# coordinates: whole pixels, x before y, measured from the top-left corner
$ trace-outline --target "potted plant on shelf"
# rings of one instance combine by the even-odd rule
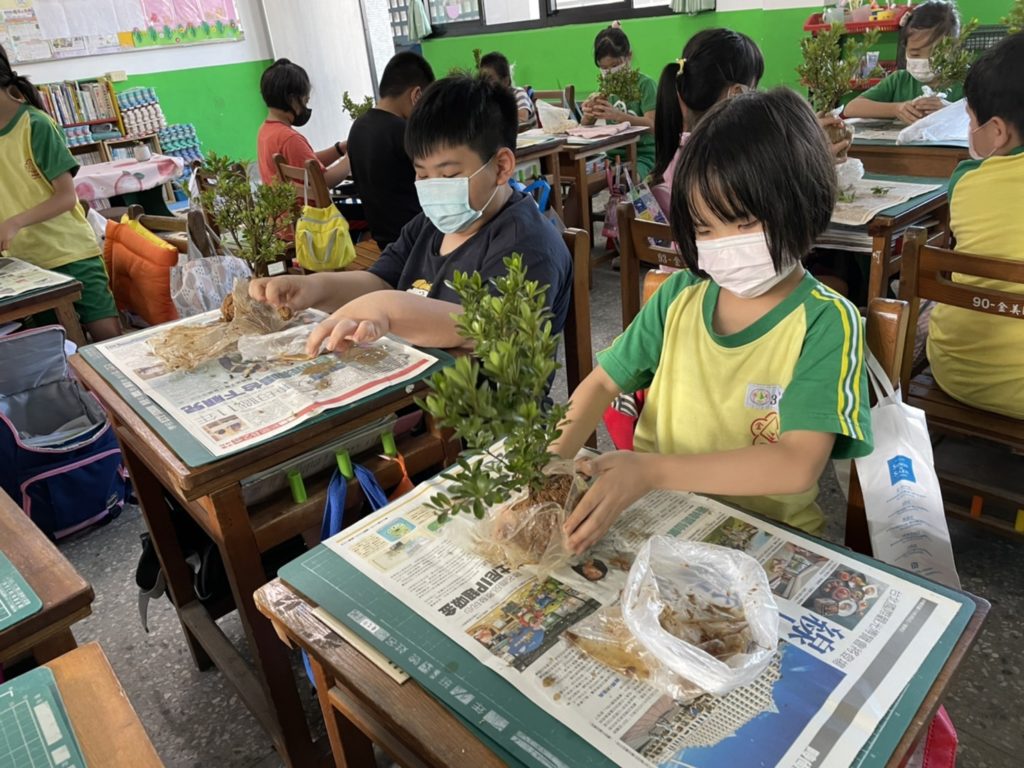
[[[556,368],[557,335],[552,332],[550,311],[544,306],[547,287],[527,279],[520,255],[506,257],[507,275],[494,279],[495,295],[479,274],[456,273],[451,285],[461,299],[463,313],[455,319],[460,334],[474,344],[471,351],[431,378],[430,392],[420,405],[465,442],[467,448],[450,471],[442,475],[450,485],[429,500],[442,522],[463,512],[489,521],[484,527],[495,556],[513,566],[539,562],[545,554],[561,547],[561,524],[575,480],[568,462],[553,462],[547,446],[560,435],[559,425],[566,415],[566,405],[544,405],[548,383]]]
[[[204,163],[203,173],[215,182],[200,193],[200,200],[205,210],[209,212],[222,234],[226,234],[230,240],[225,246],[247,262],[256,276],[266,276],[268,264],[281,258],[288,245],[277,234],[287,223],[295,206],[295,191],[292,185],[279,182],[257,185],[251,183],[244,164],[211,152]]]
[[[347,90],[343,92],[342,101],[342,105],[345,112],[347,112],[353,121],[357,119],[365,114],[374,107],[374,101],[372,96],[366,96],[362,102],[358,103],[354,102],[351,98]]]
[[[839,106],[841,98],[853,88],[859,80],[864,56],[878,41],[878,30],[872,30],[861,37],[858,43],[843,44],[844,27],[834,23],[829,29],[801,40],[802,63],[797,68],[802,84],[808,88],[811,105],[819,117],[826,117]],[[852,137],[852,132],[846,124],[826,126],[830,142],[834,144]],[[847,159],[844,151],[839,160]]]
[[[959,35],[955,37],[944,37],[935,44],[929,57],[934,76],[928,87],[934,94],[945,95],[952,85],[962,85],[973,61],[974,55],[966,46],[966,41],[978,26],[978,19],[973,19],[962,27]]]

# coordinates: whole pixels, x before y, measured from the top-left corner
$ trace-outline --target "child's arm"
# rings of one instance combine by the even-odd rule
[[[393,333],[418,346],[449,348],[462,346],[468,341],[458,334],[453,316],[462,313],[462,306],[450,302],[425,297],[402,291],[382,291],[355,299],[339,309],[315,328],[307,342],[307,353],[314,356],[324,343],[327,351],[344,352],[354,344],[372,342],[389,333]]]
[[[581,553],[599,541],[622,511],[651,490],[669,490],[735,496],[785,495],[805,491],[816,482],[830,457],[835,439],[835,434],[802,430],[783,433],[778,442],[767,446],[751,446],[735,450],[686,456],[637,453],[629,451],[617,451],[580,462],[580,469],[596,480],[564,524],[570,551]]]
[[[873,118],[896,119],[909,124],[923,117],[925,113],[916,106],[914,101],[891,102],[875,101],[862,95],[851,101],[845,108],[843,113],[845,117],[860,118]]]
[[[324,173],[327,184],[329,188],[335,187],[351,175],[351,164],[349,155],[346,154],[332,165],[326,168]]]
[[[347,152],[347,141],[339,141],[340,151],[336,144],[314,153],[323,166],[327,167],[346,156]]]
[[[314,275],[285,275],[269,278],[256,278],[249,283],[249,294],[253,299],[278,307],[287,307],[295,312],[312,307],[331,313],[360,296],[373,292],[390,290],[394,287],[381,278],[367,271],[320,272]]]
[[[48,220],[73,209],[78,202],[74,187],[72,176],[70,172],[63,172],[52,180],[53,194],[46,200],[31,208],[25,210],[0,223],[0,251],[9,249],[15,237],[21,229]]]
[[[550,451],[565,459],[572,459],[584,445],[587,438],[597,427],[605,410],[621,392],[619,388],[603,368],[599,364],[580,384],[572,394],[568,407],[567,415],[560,425],[561,435],[549,447]]]

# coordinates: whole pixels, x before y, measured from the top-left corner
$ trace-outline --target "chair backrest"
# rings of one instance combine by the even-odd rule
[[[274,154],[274,161],[277,168],[279,180],[286,183],[293,183],[304,190],[306,204],[321,208],[325,208],[333,204],[329,189],[321,165],[314,159],[307,160],[302,167],[286,165],[284,156],[280,154]]]
[[[631,202],[623,202],[618,205],[616,219],[619,232],[621,296],[623,329],[629,324],[640,310],[640,265],[657,266],[661,265],[680,268],[685,266],[679,253],[671,246],[672,240],[670,225],[637,219]]]
[[[906,343],[908,349],[914,349],[917,319],[922,299],[1006,318],[1024,319],[1024,263],[979,256],[927,245],[927,231],[918,227],[911,227],[904,238],[900,287],[900,298],[908,302],[911,311]],[[958,274],[1022,284],[1021,293],[1013,293],[952,281],[953,272]],[[902,367],[900,378],[904,393],[908,391],[912,361],[907,355]]]
[[[593,369],[590,307],[590,292],[588,284],[588,268],[591,252],[589,235],[582,229],[571,228],[564,231],[563,239],[572,257],[573,265],[573,282],[569,308],[563,334],[566,353],[566,375],[568,391],[570,395]]]

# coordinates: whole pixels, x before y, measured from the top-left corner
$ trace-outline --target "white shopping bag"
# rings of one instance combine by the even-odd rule
[[[189,237],[187,254],[180,254],[178,265],[172,268],[170,274],[171,298],[180,317],[185,318],[220,308],[225,296],[231,293],[236,279],[249,279],[252,275],[250,267],[243,259],[224,253],[224,249],[218,237],[206,224],[201,211],[194,210],[189,213]],[[205,255],[196,244],[199,229],[205,230],[205,240],[216,255]]]
[[[862,490],[874,558],[954,588],[960,587],[953,557],[925,414],[922,410],[905,404],[876,359],[866,350],[869,377],[877,397],[877,403],[870,411],[875,450],[869,455],[855,460]]]
[[[918,120],[901,130],[897,138],[897,144],[906,144],[926,142],[952,142],[965,145],[968,141],[969,117],[966,111],[966,99],[961,99]]]

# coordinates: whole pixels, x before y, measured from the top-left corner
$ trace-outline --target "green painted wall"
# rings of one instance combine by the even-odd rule
[[[256,156],[256,133],[266,114],[266,109],[259,92],[259,78],[270,62],[264,60],[201,68],[133,75],[125,82],[116,84],[117,91],[139,86],[155,88],[168,123],[194,123],[204,152],[214,152],[240,159],[254,160]]]
[[[592,60],[592,42],[597,33],[606,23],[548,27],[527,31],[458,37],[444,37],[423,42],[423,53],[438,74],[447,72],[450,68],[472,66],[474,48],[500,51],[516,64],[516,83],[544,89],[553,89],[572,83],[581,99],[597,86],[597,71]],[[799,41],[804,23],[814,8],[769,11],[757,10],[706,13],[695,16],[676,15],[627,20],[622,24],[631,41],[636,67],[656,80],[664,64],[678,57],[686,40],[700,29],[722,26],[747,34],[759,44],[765,57],[766,70],[761,87],[798,84],[795,69],[800,60]],[[976,17],[983,23],[997,23],[1009,10],[1011,0],[969,0],[960,4],[964,18]],[[881,49],[884,59],[894,52],[895,33]]]

